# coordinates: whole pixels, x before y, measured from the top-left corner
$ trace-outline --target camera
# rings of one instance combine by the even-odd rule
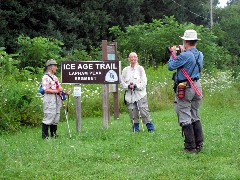
[[[177,53],[175,54],[179,55],[181,52],[181,50],[180,45],[178,46],[176,46],[176,51]]]
[[[184,49],[183,45],[174,45],[174,46],[169,47],[171,46],[167,47],[167,50],[170,54],[171,50],[172,49],[170,48],[175,46],[176,48],[176,55],[179,55],[182,51],[183,53]]]
[[[165,59],[161,62],[166,63],[167,63],[171,55],[172,49],[171,51],[171,47],[174,47],[172,46],[167,46],[166,49],[165,55]],[[184,48],[184,46],[182,45],[174,45],[176,48],[176,55],[178,56],[181,52],[185,51]]]

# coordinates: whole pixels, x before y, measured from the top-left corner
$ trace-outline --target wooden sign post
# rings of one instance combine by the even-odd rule
[[[107,84],[103,84],[102,87],[102,104],[103,120],[103,126],[106,128],[108,128],[108,123],[110,119],[110,114],[109,97],[109,86]],[[103,61],[107,61],[108,57],[107,56],[107,40],[102,40],[102,57]]]
[[[109,84],[109,93],[110,91],[113,95],[114,107],[114,119],[119,119],[119,100],[118,93],[119,95],[118,90],[118,84]],[[108,59],[106,60],[112,60],[117,61],[117,43],[115,42],[112,43],[107,46],[107,53]]]

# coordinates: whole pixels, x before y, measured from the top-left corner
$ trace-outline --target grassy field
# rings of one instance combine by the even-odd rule
[[[1,159],[0,164],[0,179],[147,179],[218,179],[240,179],[240,135],[239,131],[240,127],[238,105],[217,107],[207,102],[209,101],[204,101],[200,111],[205,137],[205,143],[203,151],[197,154],[190,154],[183,152],[183,139],[181,136],[181,130],[177,123],[176,116],[173,108],[166,109],[156,112],[151,112],[151,116],[157,130],[153,133],[149,133],[145,130],[135,134],[131,130],[131,125],[127,114],[121,114],[119,120],[110,119],[109,129],[104,129],[102,123],[102,118],[82,118],[82,126],[80,134],[75,131],[75,124],[74,117],[70,117],[70,125],[73,137],[70,140],[67,130],[66,122],[63,115],[60,123],[58,132],[59,136],[57,139],[41,140],[41,128],[23,128],[23,130],[14,134],[2,134],[0,140],[1,147],[0,152]]]

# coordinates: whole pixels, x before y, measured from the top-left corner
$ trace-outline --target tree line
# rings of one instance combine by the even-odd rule
[[[115,37],[107,30],[113,26],[118,26],[122,29],[130,25],[134,25],[152,22],[153,19],[161,19],[167,16],[174,16],[179,23],[190,22],[197,25],[209,26],[210,21],[209,16],[210,9],[209,0],[196,1],[186,0],[182,0],[178,1],[174,0],[97,0],[99,1],[91,0],[35,0],[0,0],[0,15],[1,21],[0,25],[1,29],[0,38],[0,47],[6,47],[7,52],[12,53],[16,51],[17,47],[16,39],[17,39],[19,35],[25,35],[31,38],[42,36],[49,38],[55,38],[64,43],[67,53],[73,49],[83,49],[88,51],[98,46],[102,39],[112,40]],[[214,8],[218,4],[218,0],[214,0]]]
[[[51,55],[50,51],[54,51],[59,55],[55,58],[62,57],[73,58],[77,56],[83,58],[89,57],[99,49],[102,39],[123,41],[122,39],[130,37],[124,36],[119,37],[119,32],[128,34],[129,29],[132,27],[144,26],[149,29],[150,25],[159,20],[165,24],[169,21],[168,17],[174,17],[174,22],[181,24],[191,24],[208,29],[217,37],[209,39],[229,52],[232,56],[227,58],[230,67],[239,66],[240,46],[240,40],[238,37],[240,24],[239,20],[240,8],[240,0],[229,0],[226,8],[217,8],[218,0],[213,0],[214,26],[210,29],[210,4],[209,0],[196,1],[184,0],[103,0],[99,1],[91,0],[50,0],[46,1],[42,0],[16,0],[6,1],[0,0],[0,25],[1,29],[0,36],[0,47],[5,47],[7,53],[19,53],[20,67],[30,66],[41,67],[43,61]],[[141,52],[146,54],[145,58],[146,65],[159,65],[162,61],[164,51],[161,46],[161,52],[158,51],[156,46],[152,46],[151,43],[158,44],[158,41],[150,42],[148,37],[141,32],[136,34],[132,34],[131,37],[143,49],[156,48],[156,50],[148,50],[151,54]],[[160,33],[164,37],[162,44],[167,44],[174,37],[168,32],[177,32],[182,35],[184,29],[179,25],[178,31],[173,29]],[[57,48],[53,45],[44,49],[46,41],[50,41],[57,44]],[[222,54],[215,54],[213,59],[226,59]],[[145,43],[140,40],[140,36],[144,36]],[[215,52],[210,49],[206,52]],[[164,26],[160,27],[165,30]],[[176,28],[175,26],[170,28]],[[119,48],[123,49],[123,46]]]

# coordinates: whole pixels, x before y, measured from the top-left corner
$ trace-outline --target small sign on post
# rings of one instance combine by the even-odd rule
[[[116,60],[116,59],[115,44],[111,44],[107,46],[107,55],[108,59],[106,60]]]
[[[74,87],[74,97],[76,97],[76,130],[78,133],[81,129],[81,86],[80,84],[76,84]]]
[[[81,95],[81,88],[80,83],[79,85],[75,85],[74,90],[74,97],[80,97]]]

